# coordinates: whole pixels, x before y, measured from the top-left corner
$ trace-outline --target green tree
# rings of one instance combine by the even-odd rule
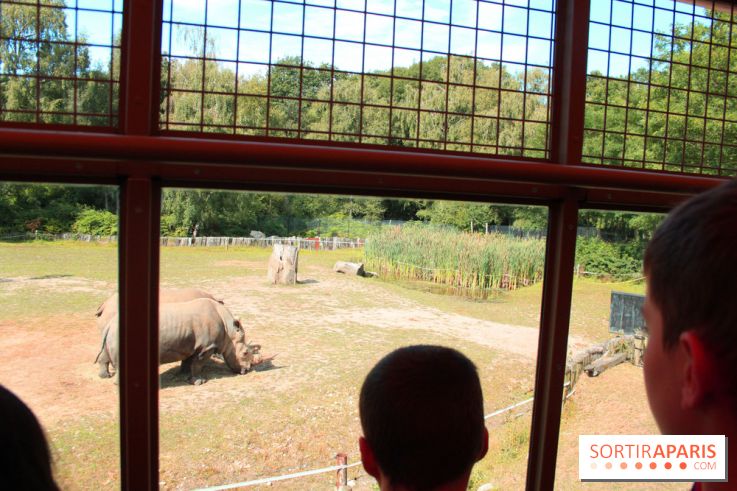
[[[116,235],[118,230],[118,218],[117,214],[102,210],[97,210],[89,208],[85,208],[80,211],[77,216],[75,221],[71,226],[71,230],[76,233],[95,235]]]
[[[110,84],[91,81],[74,81],[75,78],[109,79],[111,66],[91,67],[88,47],[77,45],[75,57],[75,40],[67,27],[63,0],[43,0],[43,8],[37,5],[40,0],[34,3],[13,3],[3,4],[0,19],[0,61],[1,70],[0,83],[0,119],[8,121],[36,122],[36,112],[40,112],[42,123],[74,123],[75,97],[77,111],[98,114],[110,113]],[[76,122],[80,124],[110,124],[95,117],[81,116]],[[76,42],[82,44],[86,41],[80,37]]]
[[[500,224],[502,217],[499,207],[484,204],[446,201],[434,201],[430,206],[417,212],[417,216],[422,219],[434,224],[440,224],[452,226],[462,230],[473,231],[485,231],[485,224]]]

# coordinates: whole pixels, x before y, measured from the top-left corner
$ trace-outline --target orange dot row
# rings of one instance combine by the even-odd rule
[[[684,461],[679,464],[680,469],[684,470],[687,468],[687,464]],[[672,464],[669,462],[664,463],[664,468],[668,470],[672,468]],[[619,467],[622,469],[627,469],[628,465],[626,462],[621,462]],[[610,469],[614,466],[610,461],[605,464],[605,469]],[[642,469],[643,465],[640,461],[635,464],[635,469]],[[656,469],[657,465],[654,461],[649,464],[649,469]],[[595,463],[591,463],[591,468],[596,469],[598,464]]]

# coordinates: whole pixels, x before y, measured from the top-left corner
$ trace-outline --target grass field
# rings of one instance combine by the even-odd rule
[[[336,260],[361,260],[361,250],[300,251],[299,284],[292,287],[269,286],[265,279],[268,250],[248,248],[164,248],[161,255],[161,281],[163,286],[196,286],[215,293],[244,323],[248,337],[263,345],[264,353],[278,353],[273,368],[235,377],[214,360],[205,368],[209,383],[192,387],[177,375],[177,364],[161,366],[160,417],[160,476],[162,489],[187,489],[272,476],[333,465],[336,452],[347,452],[351,463],[358,460],[357,439],[360,433],[357,411],[358,390],[365,374],[379,358],[397,346],[421,342],[445,344],[462,350],[479,366],[487,413],[529,397],[533,386],[541,284],[517,290],[485,302],[436,294],[422,282],[396,282],[337,275],[330,270]],[[57,478],[64,489],[115,489],[119,487],[118,452],[117,388],[110,379],[98,379],[93,361],[100,344],[93,314],[98,304],[116,289],[117,251],[113,245],[57,243],[0,244],[0,351],[5,355],[0,368],[0,381],[25,399],[43,422],[52,443]],[[569,449],[573,433],[606,428],[648,433],[656,430],[648,411],[638,368],[612,369],[613,377],[584,380],[563,413],[559,489],[580,489],[576,474],[577,454]],[[474,469],[473,486],[491,482],[499,489],[520,489],[524,486],[530,415],[526,411],[490,420],[490,454]],[[606,339],[610,290],[642,291],[642,284],[616,285],[578,279],[574,285],[571,336],[583,342]],[[327,474],[272,485],[279,489],[329,489],[335,476]],[[375,488],[359,466],[348,471],[359,490]],[[615,426],[618,409],[624,419]]]

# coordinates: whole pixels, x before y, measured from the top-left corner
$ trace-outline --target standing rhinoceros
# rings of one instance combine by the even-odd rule
[[[202,290],[194,288],[161,288],[159,291],[159,304],[186,302],[199,298],[208,298],[216,301],[222,304],[222,300],[215,297],[211,294]],[[118,310],[119,300],[116,292],[100,305],[95,313],[99,330],[102,331],[111,319],[117,314]]]
[[[190,372],[189,382],[199,385],[205,381],[201,373],[203,365],[212,354],[220,353],[228,367],[235,373],[245,374],[251,367],[254,357],[245,340],[245,334],[239,320],[235,319],[225,306],[209,298],[200,298],[188,302],[164,304],[160,306],[159,317],[159,351],[160,363],[182,361],[182,370]],[[100,366],[100,377],[110,377],[107,367],[108,362],[117,368],[119,359],[118,338],[119,318],[116,314],[105,328],[103,335],[103,345],[96,361]]]

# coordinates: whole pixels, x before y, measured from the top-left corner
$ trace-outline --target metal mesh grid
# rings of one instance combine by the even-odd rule
[[[0,5],[0,122],[17,122],[112,127],[118,126],[119,74],[123,0],[1,0]]]
[[[549,158],[549,126],[555,1],[551,0],[484,1],[464,0],[310,0],[303,2],[252,0],[164,0],[160,129],[374,144],[544,158]]]
[[[737,36],[733,36],[734,10],[732,4],[704,1],[677,2],[660,0],[602,0],[591,3],[583,159],[587,163],[713,175],[734,175],[737,170],[737,50]]]

